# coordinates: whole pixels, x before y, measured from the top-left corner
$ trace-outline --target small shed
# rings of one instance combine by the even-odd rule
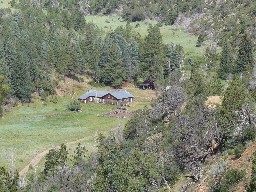
[[[141,89],[155,89],[154,82],[149,80],[145,80],[145,81],[137,86]]]

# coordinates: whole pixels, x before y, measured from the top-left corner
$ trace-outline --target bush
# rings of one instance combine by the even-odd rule
[[[93,81],[89,81],[88,84],[94,87],[104,87],[104,84],[102,83],[97,83]]]
[[[247,190],[249,192],[255,192],[256,190],[256,152],[254,152],[253,156],[252,167],[252,171],[250,184]]]
[[[256,136],[256,131],[254,127],[251,126],[249,127],[248,128],[244,130],[243,137],[243,143],[245,141],[254,140]]]
[[[81,103],[79,101],[75,100],[73,101],[71,101],[67,107],[68,107],[68,110],[73,111],[80,111],[81,109]]]
[[[227,192],[238,182],[245,176],[245,172],[244,170],[232,169],[231,169],[226,171],[219,182],[213,187],[213,191],[216,192]]]
[[[236,158],[240,158],[244,150],[244,146],[241,144],[240,144],[236,146],[234,150],[235,159]]]

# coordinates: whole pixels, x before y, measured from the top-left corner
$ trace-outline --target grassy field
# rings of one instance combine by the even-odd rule
[[[78,84],[74,84],[75,90],[76,94],[72,96],[68,93],[62,97],[58,97],[57,103],[52,103],[49,98],[48,102],[36,101],[31,104],[26,104],[15,107],[11,112],[5,113],[4,117],[0,121],[0,165],[8,166],[13,158],[16,168],[19,170],[25,166],[35,155],[48,148],[79,139],[85,138],[82,142],[90,152],[95,149],[97,135],[100,133],[106,134],[118,127],[123,126],[128,119],[126,118],[120,119],[116,118],[98,117],[98,115],[108,113],[116,106],[110,105],[105,105],[92,103],[82,105],[82,113],[71,112],[66,109],[72,98],[76,98],[91,87],[78,88]],[[131,86],[126,89],[135,95],[136,101],[128,109],[132,111],[150,104],[151,99],[155,96],[155,92],[148,90],[140,90]]]
[[[163,42],[166,44],[174,43],[183,46],[184,50],[185,51],[187,56],[194,55],[202,54],[204,52],[205,48],[204,46],[200,47],[196,47],[197,37],[191,34],[184,32],[184,30],[175,26],[168,26],[164,25],[160,28],[163,38]],[[114,30],[115,29],[119,26],[125,26],[126,22],[122,20],[123,19],[117,16],[86,16],[85,18],[87,22],[91,22],[95,24],[102,29],[109,32]],[[157,24],[157,22],[155,21],[143,21],[139,22],[132,22],[131,25],[137,33],[138,32],[143,37],[147,35],[147,31],[149,24]]]

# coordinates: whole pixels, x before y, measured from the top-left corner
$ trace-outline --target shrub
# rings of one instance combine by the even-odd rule
[[[103,87],[105,85],[102,83],[97,83],[93,81],[89,81],[88,84],[94,87]]]
[[[244,146],[241,144],[240,144],[236,146],[234,150],[235,159],[236,158],[240,158],[244,150]]]
[[[72,101],[71,101],[67,107],[68,107],[68,110],[73,111],[77,111],[81,110],[81,103],[79,101],[75,100],[74,100]]]
[[[252,168],[252,172],[250,184],[247,190],[248,192],[252,192],[256,191],[256,153],[255,151],[253,155]]]
[[[230,169],[226,171],[219,182],[213,187],[213,191],[216,192],[226,192],[230,191],[231,188],[245,176],[245,171],[243,170],[234,169]]]
[[[245,141],[254,140],[256,136],[256,131],[254,127],[251,126],[249,127],[248,128],[244,130],[243,137],[243,141]]]

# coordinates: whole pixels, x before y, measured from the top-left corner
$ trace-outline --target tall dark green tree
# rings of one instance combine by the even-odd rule
[[[224,94],[223,102],[222,103],[222,107],[226,114],[229,115],[230,115],[236,111],[241,110],[243,105],[245,102],[248,97],[249,99],[249,94],[247,89],[246,87],[240,79],[236,77],[233,81],[232,79],[232,81]]]
[[[159,26],[155,25],[155,26],[150,25],[148,29],[148,34],[145,38],[144,43],[144,48],[142,57],[142,61],[143,63],[140,70],[141,75],[145,74],[145,72],[148,72],[148,76],[144,77],[154,81],[158,80],[163,78],[163,62],[164,60],[162,35],[161,34]]]
[[[115,45],[116,44],[111,44],[109,47],[108,52],[108,56],[106,64],[105,64],[103,73],[102,80],[105,84],[108,84],[114,87],[120,87],[125,79],[127,79],[127,74],[124,65],[122,61],[122,57],[120,52],[120,48]]]
[[[250,38],[246,32],[243,32],[241,35],[238,52],[237,57],[237,59],[235,63],[235,73],[241,73],[247,71],[251,71],[253,68],[253,55],[252,42]]]
[[[164,74],[165,78],[169,77],[171,74],[171,72],[179,68],[181,68],[182,65],[184,60],[184,53],[183,49],[180,45],[170,44],[165,47],[165,57]]]
[[[220,78],[225,79],[226,79],[228,75],[232,73],[234,69],[234,64],[233,51],[231,47],[231,46],[228,41],[226,41],[223,46],[221,54],[220,65],[218,70],[218,74]]]

